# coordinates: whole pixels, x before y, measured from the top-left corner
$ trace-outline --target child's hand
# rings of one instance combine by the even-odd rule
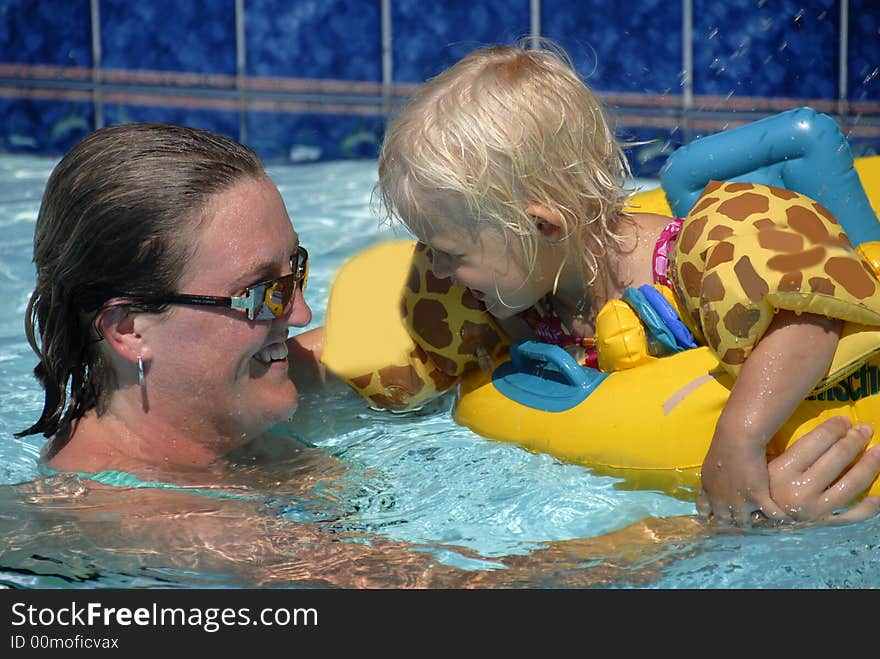
[[[717,424],[711,446],[703,463],[702,490],[698,499],[698,512],[716,523],[749,527],[754,522],[786,523],[794,520],[772,499],[765,452],[767,443],[794,411],[814,385],[827,372],[842,330],[842,322],[814,314],[779,311],[742,366]]]
[[[851,426],[849,420],[843,417],[836,417],[826,421],[796,441],[782,454],[771,461],[769,467],[770,489],[773,500],[785,509],[794,520],[826,524],[836,524],[860,521],[876,515],[880,509],[880,497],[870,496],[847,508],[857,495],[867,490],[880,473],[880,447],[872,447],[854,462],[874,434],[868,425]]]
[[[767,461],[763,446],[754,446],[747,452],[744,446],[737,446],[735,441],[729,441],[716,436],[702,465],[702,486],[697,502],[698,513],[712,523],[727,526],[750,527],[755,523],[764,522],[769,519],[777,523],[785,523],[793,521],[772,499]]]

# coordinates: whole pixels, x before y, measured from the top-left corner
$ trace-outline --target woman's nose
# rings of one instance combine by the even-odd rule
[[[312,318],[312,312],[303,295],[301,288],[298,286],[291,304],[291,309],[287,317],[287,324],[298,327],[303,327],[309,324]]]

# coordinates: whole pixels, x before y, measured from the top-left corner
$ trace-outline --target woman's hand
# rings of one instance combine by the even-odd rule
[[[848,419],[839,416],[826,421],[796,441],[782,454],[769,463],[770,487],[773,500],[785,509],[789,516],[797,521],[825,524],[839,524],[860,521],[875,516],[880,508],[880,497],[868,496],[853,504],[855,498],[870,487],[880,473],[880,446],[871,447],[858,458],[873,435],[872,427],[862,424],[852,427]]]
[[[745,514],[747,507],[757,502],[753,496],[740,510],[734,525],[746,527],[759,526],[790,521],[820,524],[840,524],[861,521],[876,515],[880,509],[880,497],[868,496],[853,504],[859,495],[869,489],[880,473],[880,445],[864,450],[874,431],[864,423],[853,427],[846,417],[834,417],[824,422],[789,446],[785,452],[772,460],[768,465],[769,497],[780,514],[775,517],[763,513],[757,505],[750,514]],[[696,504],[700,515],[712,521],[715,515],[712,501],[704,488]]]

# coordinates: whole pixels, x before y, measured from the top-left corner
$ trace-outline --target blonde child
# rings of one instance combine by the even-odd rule
[[[556,50],[495,46],[477,50],[421,87],[399,117],[389,126],[380,157],[378,194],[390,221],[399,220],[432,251],[433,273],[470,289],[513,340],[536,338],[586,352],[586,364],[597,312],[608,300],[621,296],[625,288],[666,281],[661,255],[672,249],[682,222],[658,214],[625,212],[628,165],[598,100],[564,56]],[[780,523],[797,519],[797,511],[780,507],[771,497],[765,448],[769,440],[828,369],[840,336],[842,321],[815,314],[779,310],[742,366],[703,463],[699,513],[722,524],[746,525],[763,516]]]

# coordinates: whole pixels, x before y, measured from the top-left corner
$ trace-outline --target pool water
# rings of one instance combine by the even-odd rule
[[[261,482],[300,483],[299,488],[282,485],[266,504],[281,524],[324,523],[327,533],[357,533],[407,544],[434,554],[441,563],[472,571],[496,569],[500,556],[529,555],[559,540],[597,537],[649,517],[666,518],[694,514],[693,502],[659,492],[630,490],[620,480],[592,473],[589,469],[478,436],[452,422],[447,398],[412,416],[372,412],[357,397],[338,390],[327,394],[306,394],[290,431],[314,448],[293,459],[277,461]],[[98,588],[240,586],[242,581],[222,569],[166,567],[161,553],[145,559],[136,545],[95,548],[78,523],[46,515],[31,503],[52,501],[57,509],[76,508],[77,484],[50,485],[24,496],[10,486],[42,478],[37,468],[42,437],[14,438],[13,433],[33,423],[41,408],[41,392],[31,373],[35,360],[24,337],[22,319],[32,285],[31,240],[41,193],[55,161],[28,157],[0,157],[0,486],[0,584],[20,588]],[[614,576],[596,583],[604,588],[880,588],[880,520],[873,519],[854,526],[702,535],[680,542],[656,536],[635,549]],[[345,260],[372,243],[406,236],[381,226],[370,205],[377,163],[364,160],[270,168],[303,243],[309,249],[311,270],[307,296],[314,312],[314,326],[324,322],[324,308],[334,274]],[[523,586],[542,587],[555,584],[538,574]],[[310,585],[308,579],[292,573],[289,585]],[[240,466],[240,476],[250,478],[247,465]]]

